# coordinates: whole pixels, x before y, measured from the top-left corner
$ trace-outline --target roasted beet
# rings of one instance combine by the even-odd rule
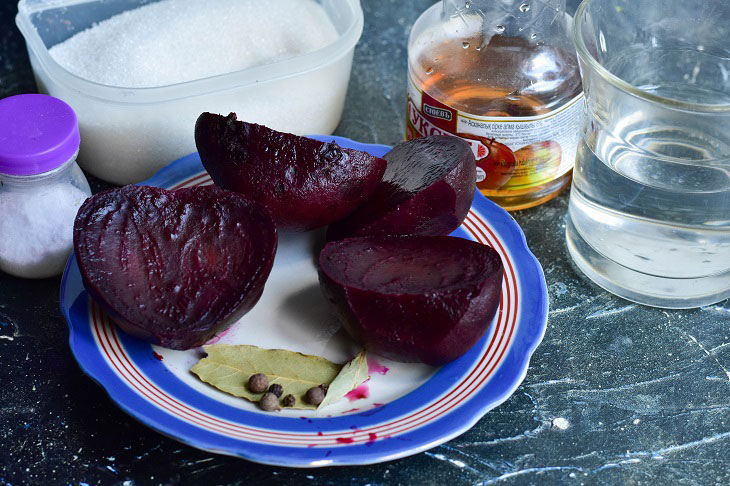
[[[237,121],[235,113],[224,116],[204,112],[195,123],[195,138],[200,157],[204,166],[218,186],[244,194],[248,198],[266,205],[279,226],[300,230],[308,230],[323,226],[342,218],[359,206],[372,194],[382,177],[386,166],[384,160],[360,151],[342,148],[334,142],[326,143],[290,134],[278,132],[260,125]]]
[[[212,187],[196,187],[170,191],[154,187],[128,186],[98,194],[87,200],[78,211],[74,226],[74,246],[85,288],[119,326],[128,333],[162,346],[177,349],[186,349],[203,344],[217,332],[252,308],[259,299],[273,264],[277,243],[276,225],[266,208],[237,194]]]
[[[366,203],[344,219],[331,225],[326,236],[329,241],[356,236],[395,235],[445,235],[456,229],[465,218],[471,205],[475,190],[476,168],[474,155],[468,143],[455,137],[447,136],[434,136],[414,139],[397,145],[384,157],[388,165],[382,180],[375,192]]]
[[[369,350],[395,360],[409,362],[416,361],[434,365],[444,364],[462,355],[480,339],[489,327],[500,301],[503,267],[499,255],[490,247],[460,238],[445,236],[385,236],[352,238],[326,244],[319,257],[319,278],[324,295],[334,306],[344,326],[353,338]]]

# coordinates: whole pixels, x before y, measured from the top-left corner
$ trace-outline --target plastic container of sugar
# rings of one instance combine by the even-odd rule
[[[79,164],[89,173],[114,184],[141,182],[172,161],[194,151],[194,122],[203,111],[224,114],[236,111],[238,118],[296,134],[333,132],[341,117],[351,69],[354,48],[363,30],[363,15],[359,0],[279,0],[270,3],[257,0],[92,0],[20,0],[16,22],[25,39],[39,90],[66,101],[77,114],[81,136]]]

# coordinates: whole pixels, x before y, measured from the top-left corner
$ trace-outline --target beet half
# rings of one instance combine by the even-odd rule
[[[320,254],[320,284],[325,296],[334,306],[344,326],[353,338],[369,350],[397,361],[442,365],[459,357],[472,347],[487,331],[499,305],[504,267],[497,252],[490,247],[460,238],[445,236],[386,236],[353,238],[328,243]]]
[[[446,235],[460,226],[470,209],[476,187],[476,161],[468,143],[456,137],[446,136],[432,136],[411,140],[397,145],[384,157],[388,164],[381,183],[366,203],[344,219],[329,226],[327,237],[328,241],[357,236],[396,235]]]
[[[74,224],[74,246],[84,285],[91,296],[123,330],[130,334],[167,348],[184,349],[202,345],[217,332],[252,308],[259,299],[272,267],[277,246],[277,233],[274,221],[266,208],[239,195],[213,187],[195,187],[170,191],[154,187],[128,186],[96,194],[81,206]]]
[[[225,116],[203,112],[197,120],[195,128],[195,139],[201,161],[217,186],[244,194],[248,198],[266,205],[279,226],[299,230],[308,230],[323,226],[342,218],[366,201],[378,185],[386,168],[385,160],[360,151],[342,148],[334,142],[326,143],[290,134],[275,131],[263,126],[236,120],[235,112]]]

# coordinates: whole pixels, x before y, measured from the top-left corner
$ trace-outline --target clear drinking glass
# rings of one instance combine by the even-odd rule
[[[587,113],[575,168],[566,233],[568,248],[577,266],[597,284],[624,298],[644,304],[667,308],[688,308],[711,304],[730,296],[730,2],[711,0],[585,0],[575,15],[574,33],[584,86]]]

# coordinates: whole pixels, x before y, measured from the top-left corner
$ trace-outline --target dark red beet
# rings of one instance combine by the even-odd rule
[[[276,226],[266,208],[239,195],[213,187],[196,187],[170,191],[154,187],[127,186],[98,194],[87,200],[78,211],[74,226],[74,246],[85,288],[119,326],[128,333],[168,348],[185,349],[201,345],[217,332],[252,308],[259,299],[273,264],[277,243]]]
[[[468,143],[455,137],[447,136],[434,136],[414,139],[397,145],[385,157],[388,165],[382,180],[375,192],[366,203],[344,219],[329,226],[327,237],[329,241],[356,236],[395,235],[446,235],[460,226],[470,209],[475,190],[476,168],[474,155]]]
[[[386,166],[384,160],[360,151],[341,148],[334,142],[326,143],[272,130],[264,126],[237,121],[235,113],[225,116],[203,112],[196,122],[195,137],[197,147],[204,166],[218,186],[244,194],[248,198],[266,205],[279,226],[300,230],[308,230],[323,226],[342,218],[359,206],[372,194],[382,177]]]
[[[354,339],[371,351],[395,360],[409,362],[416,361],[434,365],[444,364],[461,356],[481,338],[489,327],[500,301],[503,267],[499,255],[490,247],[460,238],[445,236],[385,236],[347,239],[327,244],[320,254],[320,284],[327,299],[333,303],[344,326]]]

